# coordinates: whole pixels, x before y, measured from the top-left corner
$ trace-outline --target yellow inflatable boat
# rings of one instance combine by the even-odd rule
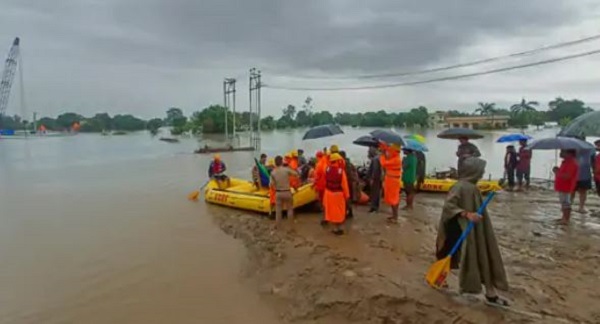
[[[449,192],[451,187],[458,181],[454,179],[444,179],[426,178],[424,182],[419,189],[420,191],[429,192]],[[498,182],[499,181],[495,181],[482,180],[477,183],[477,186],[482,193],[486,193],[492,191],[498,191],[502,189]]]
[[[214,180],[210,181],[207,185],[204,193],[205,201],[209,203],[235,208],[265,213],[271,212],[271,207],[268,189],[264,188],[257,190],[253,183],[246,180],[231,178],[229,188],[225,182],[218,182]],[[296,208],[309,204],[317,200],[318,196],[311,184],[307,184],[298,188],[293,194],[293,207]]]

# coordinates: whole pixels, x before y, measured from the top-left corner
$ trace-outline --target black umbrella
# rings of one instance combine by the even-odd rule
[[[325,137],[332,136],[344,133],[341,128],[337,125],[333,125],[329,124],[331,125],[323,125],[314,127],[310,129],[304,134],[303,139],[303,140],[320,138]]]
[[[403,140],[401,135],[389,130],[383,130],[380,129],[370,132],[371,136],[377,140],[384,142],[388,144],[396,144],[402,146],[406,145],[405,144]]]
[[[353,141],[353,144],[361,146],[370,147],[377,147],[379,143],[378,140],[369,135],[364,135],[366,136],[362,136]]]
[[[472,129],[464,128],[450,128],[443,131],[437,135],[438,138],[447,139],[458,139],[462,138],[475,139],[479,139],[485,137]]]
[[[595,146],[585,141],[580,140],[575,138],[565,137],[553,137],[536,140],[530,143],[526,148],[533,150],[555,150],[559,149],[570,150],[594,150]]]

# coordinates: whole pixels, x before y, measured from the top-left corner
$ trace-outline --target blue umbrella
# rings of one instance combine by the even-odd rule
[[[406,149],[416,151],[424,152],[428,152],[428,148],[423,144],[422,144],[415,140],[411,139],[405,139],[405,144],[402,148],[402,149]]]
[[[518,133],[512,133],[514,134],[509,134],[501,136],[496,142],[498,143],[515,142],[523,140],[530,140],[533,138],[530,136]]]
[[[526,148],[533,150],[537,149],[540,150],[559,150],[557,149],[566,150],[594,150],[595,146],[590,143],[575,138],[565,137],[554,137],[550,138],[547,138],[536,140],[530,143]]]

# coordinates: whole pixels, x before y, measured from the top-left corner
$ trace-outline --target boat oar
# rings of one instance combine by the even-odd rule
[[[438,288],[442,287],[450,271],[451,259],[468,235],[474,226],[474,222],[470,221],[467,227],[463,232],[460,237],[454,245],[449,254],[444,258],[435,262],[431,266],[426,274],[426,280],[428,284],[434,288]],[[477,211],[477,215],[482,215],[484,212],[488,204],[492,199],[496,193],[493,191],[488,194],[488,195]]]
[[[188,200],[195,201],[197,201],[200,194],[200,191],[204,189],[204,187],[212,180],[210,179],[209,179],[201,186],[199,190],[196,190],[188,194]]]

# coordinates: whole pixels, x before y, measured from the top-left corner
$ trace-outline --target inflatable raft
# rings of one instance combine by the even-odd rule
[[[210,181],[207,185],[204,193],[205,201],[209,203],[240,209],[248,210],[263,213],[271,213],[271,207],[268,189],[264,188],[257,190],[253,183],[246,180],[231,178],[229,188],[225,182],[218,182],[214,180]],[[293,191],[293,207],[296,208],[309,204],[317,200],[318,196],[311,184],[306,184]]]
[[[451,187],[458,181],[454,179],[444,179],[426,178],[419,190],[426,192],[449,192]],[[477,183],[477,186],[482,193],[486,193],[492,191],[498,191],[502,189],[498,182],[499,181],[495,181],[482,180]]]

